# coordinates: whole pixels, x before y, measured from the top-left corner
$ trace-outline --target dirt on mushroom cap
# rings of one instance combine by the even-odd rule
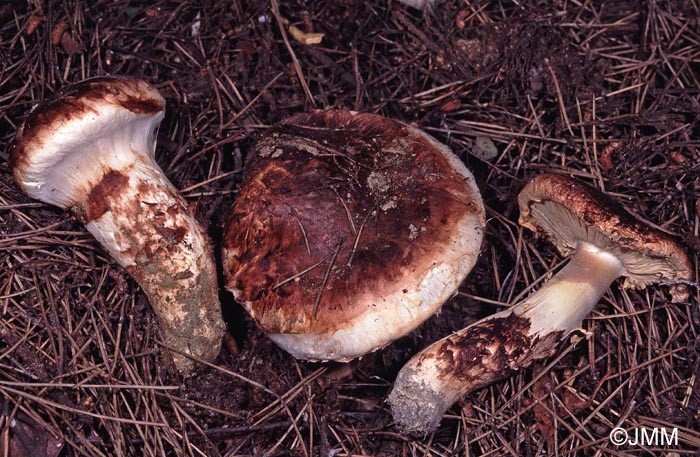
[[[479,248],[483,218],[480,197],[471,178],[455,168],[455,159],[440,151],[433,141],[402,124],[376,115],[331,111],[296,116],[265,133],[255,146],[256,152],[247,165],[244,182],[226,228],[224,263],[229,289],[234,289],[240,302],[254,302],[251,312],[265,331],[273,333],[317,333],[337,328],[370,308],[387,306],[385,298],[402,283],[412,290],[427,271],[439,265],[441,255],[463,257],[473,264],[477,250],[462,255],[457,233],[467,217],[474,218],[473,243]]]

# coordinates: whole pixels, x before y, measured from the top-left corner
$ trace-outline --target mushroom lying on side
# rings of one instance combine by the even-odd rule
[[[60,97],[35,108],[18,130],[11,152],[10,160],[16,182],[30,197],[72,211],[116,261],[130,273],[144,290],[158,319],[161,336],[165,345],[185,354],[210,361],[218,354],[224,328],[218,296],[217,279],[213,254],[208,237],[192,215],[186,203],[155,162],[154,153],[157,129],[164,115],[165,101],[156,89],[144,81],[128,78],[105,77],[87,80],[74,86]],[[172,356],[177,368],[185,373],[194,367],[192,360],[174,351]]]
[[[482,241],[484,213],[481,197],[470,172],[445,146],[413,127],[375,115],[340,111],[317,111],[293,117],[266,132],[257,142],[245,169],[244,180],[226,226],[222,258],[228,288],[274,342],[298,358],[310,360],[349,360],[375,350],[408,333],[435,312],[452,295],[474,264]]]
[[[570,255],[569,263],[541,288],[530,296],[512,307],[481,320],[429,346],[410,360],[399,373],[389,399],[395,421],[405,431],[428,432],[437,427],[445,410],[465,394],[508,376],[536,360],[552,355],[560,341],[576,329],[616,278],[625,276],[625,287],[642,288],[650,284],[663,281],[682,282],[689,279],[691,272],[690,262],[682,248],[665,234],[639,222],[615,203],[593,188],[565,177],[545,174],[534,178],[519,194],[520,224],[544,235],[565,255]],[[671,290],[673,302],[688,299],[685,286],[676,284]]]

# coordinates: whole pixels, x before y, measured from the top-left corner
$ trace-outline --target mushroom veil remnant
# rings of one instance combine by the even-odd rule
[[[174,349],[172,356],[177,369],[187,373],[194,367],[194,361],[180,353],[209,361],[218,354],[224,328],[218,296],[216,269],[209,239],[181,197],[156,163],[154,155],[157,129],[164,115],[165,101],[154,87],[143,81],[131,78],[106,77],[87,80],[74,86],[59,98],[42,104],[35,108],[18,130],[11,152],[10,161],[15,181],[32,198],[72,211],[111,256],[133,276],[145,292],[157,317],[164,345]]]
[[[312,360],[349,360],[382,347],[418,326],[438,309],[456,290],[476,261],[483,235],[484,211],[480,193],[469,170],[447,147],[415,128],[377,115],[333,110],[296,115],[261,135],[245,167],[244,180],[226,226],[222,257],[227,287],[273,341],[297,358]]]
[[[564,176],[546,174],[534,177],[519,194],[520,224],[548,238],[561,253],[570,257],[569,262],[539,290],[512,307],[481,320],[429,346],[410,360],[399,373],[389,399],[395,421],[404,431],[427,432],[437,428],[444,411],[465,394],[508,376],[536,360],[552,355],[561,340],[577,328],[616,278],[625,276],[624,287],[642,288],[653,283],[671,282],[672,301],[687,300],[687,288],[682,283],[690,278],[691,268],[689,259],[681,246],[664,233],[638,221],[614,202],[593,188]]]

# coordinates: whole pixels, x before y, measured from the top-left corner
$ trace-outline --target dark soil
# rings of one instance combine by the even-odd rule
[[[404,436],[393,425],[386,398],[400,366],[424,346],[514,301],[519,294],[563,260],[553,247],[518,226],[517,194],[528,179],[541,172],[567,174],[600,188],[639,217],[676,236],[690,255],[697,282],[700,224],[700,4],[697,0],[586,2],[466,2],[448,0],[425,12],[386,0],[318,2],[143,2],[9,1],[0,5],[0,439],[0,455],[320,455],[591,455],[677,455],[700,451],[700,295],[693,285],[688,303],[672,304],[666,285],[626,291],[616,282],[584,325],[587,338],[567,343],[547,362],[474,393],[449,410],[437,432],[427,436]],[[182,378],[163,362],[156,323],[144,294],[71,214],[27,198],[14,183],[8,163],[10,141],[32,107],[84,78],[108,74],[138,76],[154,84],[167,100],[167,114],[160,131],[156,159],[186,197],[218,247],[224,221],[234,200],[249,147],[261,131],[289,116],[315,108],[341,108],[376,113],[419,127],[448,145],[474,173],[486,202],[488,222],[481,257],[457,295],[417,330],[384,349],[349,364],[298,362],[271,343],[226,291],[221,292],[224,314],[239,351],[224,349],[212,367],[202,366],[194,377]],[[678,443],[670,446],[615,446],[608,438],[613,427],[678,429]],[[302,44],[289,30],[324,33],[321,44]]]

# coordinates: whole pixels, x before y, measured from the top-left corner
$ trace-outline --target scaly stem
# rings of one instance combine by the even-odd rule
[[[412,358],[400,371],[389,399],[395,421],[406,431],[429,432],[437,427],[445,410],[465,394],[508,376],[536,360],[550,356],[564,337],[578,327],[613,281],[624,272],[623,264],[611,254],[586,243],[579,243],[568,264],[538,291],[511,308],[487,317],[433,344]]]
[[[131,169],[108,172],[93,189],[81,209],[73,208],[74,212],[85,221],[87,228],[118,263],[133,276],[145,292],[158,320],[162,340],[167,347],[173,348],[172,357],[176,367],[184,373],[191,372],[195,365],[193,361],[180,353],[210,362],[218,353],[225,329],[220,310],[215,262],[209,238],[195,219],[184,200],[158,167],[154,164],[136,163]]]

